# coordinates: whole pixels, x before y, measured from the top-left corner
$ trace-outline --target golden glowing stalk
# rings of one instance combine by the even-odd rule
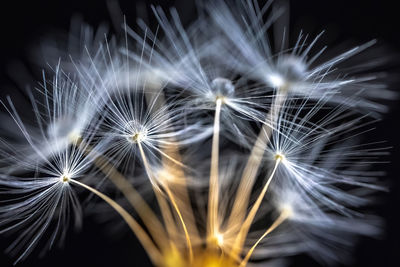
[[[190,237],[185,223],[182,216],[180,211],[176,203],[175,199],[173,195],[169,189],[168,185],[164,185],[164,188],[177,214],[182,225],[184,231],[188,249],[189,251],[189,255],[191,262],[193,259],[193,249],[191,243]],[[147,173],[150,179],[154,179],[155,178],[147,159],[142,146],[140,142],[139,141],[138,145],[143,162],[144,165]],[[157,188],[155,190],[157,193]]]
[[[151,209],[146,202],[127,179],[111,164],[108,161],[104,156],[98,153],[91,148],[91,146],[83,142],[82,138],[78,138],[76,144],[79,145],[79,148],[84,147],[86,153],[94,153],[96,158],[94,161],[94,165],[101,171],[105,174],[107,178],[111,180],[114,184],[121,192],[138,214],[149,231],[152,237],[159,246],[165,249],[167,248],[168,242],[167,236],[163,226],[157,217]]]
[[[153,263],[157,265],[160,263],[162,258],[159,250],[154,244],[152,240],[136,220],[123,208],[116,202],[104,194],[94,188],[73,179],[69,179],[69,182],[80,186],[90,191],[99,197],[107,203],[117,212],[118,212],[139,240],[144,248],[148,254]]]
[[[264,198],[268,188],[282,159],[279,155],[276,159],[274,167],[267,181],[259,195],[256,201],[250,211],[241,227],[238,235],[235,241],[234,245],[232,249],[232,255],[238,255],[242,249],[247,235],[256,214]]]
[[[184,230],[185,235],[189,251],[189,260],[191,264],[193,261],[193,250],[190,238],[189,233],[188,231],[182,215],[179,209],[175,199],[173,195],[168,186],[165,186],[165,191],[166,189],[167,194],[170,199],[173,206],[178,215],[180,221]]]
[[[242,175],[233,206],[228,222],[228,229],[239,229],[245,217],[251,192],[260,166],[262,161],[262,157],[269,142],[281,109],[287,97],[288,85],[284,85],[278,89],[273,103],[260,132],[254,144]]]
[[[213,132],[211,162],[210,176],[209,187],[208,210],[208,217],[207,226],[208,240],[215,240],[216,235],[219,229],[218,212],[219,190],[218,174],[219,170],[219,143],[220,121],[220,116],[222,101],[221,99],[217,98],[216,103],[214,122]]]
[[[197,229],[192,206],[189,204],[190,202],[188,191],[186,178],[180,162],[181,157],[178,144],[173,137],[168,137],[169,144],[163,146],[161,152],[163,167],[169,173],[173,174],[174,178],[173,182],[174,186],[170,189],[175,198],[178,209],[184,212],[186,224],[190,225],[192,226],[188,229],[192,238],[196,240],[200,239]],[[150,106],[149,110],[152,111],[157,110],[158,112],[165,110],[166,103],[162,85],[162,82],[150,82],[150,87],[147,83],[145,93],[147,102]],[[162,114],[166,117],[166,121],[168,121],[168,113]],[[172,226],[170,226],[168,232],[173,232]]]
[[[240,266],[238,267],[244,267],[248,264],[247,263],[255,249],[262,240],[270,233],[274,230],[280,225],[289,217],[291,212],[288,210],[283,210],[280,215],[274,222],[264,233],[256,242],[251,248],[248,252],[245,257],[240,264]]]
[[[171,212],[170,207],[167,201],[162,194],[159,188],[154,188],[153,186],[153,190],[155,194],[157,201],[158,204],[160,208],[162,217],[163,218],[164,224],[168,234],[168,241],[172,248],[174,248],[177,238],[179,238],[178,232],[175,221]]]
[[[160,177],[164,185],[168,187],[176,202],[176,204],[179,209],[184,214],[182,214],[185,218],[186,225],[191,226],[187,228],[192,239],[196,240],[200,240],[193,211],[188,192],[186,177],[185,176],[181,166],[176,164],[165,157],[163,157],[163,166],[165,173],[168,177]],[[180,158],[180,156],[176,146],[170,145],[164,149],[165,153],[171,155],[175,158]]]

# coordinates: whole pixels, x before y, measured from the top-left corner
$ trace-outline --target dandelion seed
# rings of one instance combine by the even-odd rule
[[[38,244],[39,240],[49,228],[53,230],[45,248],[50,249],[59,237],[61,242],[65,237],[70,222],[73,221],[75,226],[79,227],[81,223],[81,210],[79,201],[75,192],[70,185],[74,180],[82,177],[85,173],[90,165],[91,161],[90,157],[85,157],[83,153],[79,149],[69,148],[41,160],[45,161],[39,165],[32,164],[29,168],[25,166],[24,171],[29,173],[29,171],[37,173],[38,176],[25,178],[8,175],[1,175],[0,182],[6,189],[5,193],[14,196],[10,204],[4,205],[0,208],[0,213],[2,232],[9,231],[15,229],[22,229],[20,237],[9,247],[9,251],[13,251],[14,255],[17,251],[23,251],[16,260],[16,263],[26,257]],[[36,157],[41,157],[40,153]]]
[[[22,116],[17,110],[10,98],[8,98],[8,104],[1,102],[9,114],[9,127],[4,134],[12,137],[3,141],[3,155],[12,167],[8,166],[7,171],[16,170],[45,161],[54,154],[61,152],[90,132],[90,128],[96,114],[96,102],[95,97],[89,89],[85,88],[78,88],[80,85],[75,83],[72,77],[64,73],[57,67],[53,81],[47,81],[45,77],[41,88],[37,88],[38,97],[34,97],[33,92],[28,92],[33,111],[34,121],[25,122]],[[18,147],[18,149],[8,149],[14,146]]]
[[[276,53],[274,53],[267,31],[282,14],[285,11],[281,8],[271,14],[265,23],[263,18],[273,1],[269,1],[261,9],[255,1],[243,1],[239,4],[241,8],[229,5],[224,1],[217,1],[209,4],[205,8],[214,22],[215,29],[220,29],[214,35],[224,34],[227,38],[219,45],[230,48],[225,50],[217,49],[227,53],[217,53],[216,56],[222,56],[228,68],[233,68],[244,75],[248,75],[264,83],[271,88],[280,88],[285,85],[291,97],[304,96],[317,100],[321,99],[328,95],[332,95],[328,100],[334,104],[346,104],[366,112],[380,112],[385,111],[385,107],[378,103],[378,99],[390,99],[394,97],[390,91],[382,88],[382,84],[375,80],[377,76],[372,74],[358,77],[351,76],[347,73],[340,73],[339,64],[360,53],[374,44],[375,40],[348,50],[339,55],[317,65],[315,63],[325,51],[325,47],[311,56],[311,50],[320,38],[322,33],[307,43],[309,35],[300,34],[293,48],[287,49],[285,30],[281,29],[284,33],[284,40],[277,40],[281,47],[276,47]],[[378,96],[373,92],[378,90],[382,93]]]
[[[198,44],[192,40],[193,35],[197,33],[198,25],[194,25],[192,31],[187,33],[183,29],[176,10],[171,10],[172,21],[168,20],[163,10],[159,8],[153,8],[165,36],[161,41],[161,44],[153,45],[156,41],[156,34],[152,34],[146,27],[146,35],[152,43],[146,45],[146,40],[140,37],[134,32],[130,30],[130,34],[136,42],[143,44],[143,50],[140,56],[130,51],[125,51],[129,57],[137,63],[141,63],[143,68],[149,71],[161,69],[163,85],[171,93],[173,98],[185,98],[183,111],[190,114],[215,109],[217,100],[221,100],[223,105],[221,111],[222,121],[227,129],[227,136],[234,134],[235,138],[243,139],[242,132],[249,128],[247,121],[256,121],[269,124],[265,120],[265,104],[269,102],[271,97],[262,95],[259,90],[248,88],[245,78],[235,81],[232,73],[228,71],[219,58],[209,56],[209,51],[213,51],[215,47],[213,40]],[[149,62],[143,62],[143,58],[147,58]]]

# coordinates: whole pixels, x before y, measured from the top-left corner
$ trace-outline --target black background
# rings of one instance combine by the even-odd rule
[[[85,21],[94,26],[106,21],[111,25],[110,17],[105,0],[86,0],[51,1],[36,0],[34,1],[6,1],[2,2],[0,9],[0,92],[2,99],[6,94],[17,95],[18,87],[27,80],[18,78],[20,74],[17,68],[12,68],[17,64],[22,64],[37,74],[36,66],[30,61],[33,46],[40,42],[42,38],[57,32],[68,32],[71,17],[76,14],[81,14]],[[399,13],[394,1],[346,0],[325,1],[317,0],[292,0],[290,8],[291,32],[295,34],[302,28],[314,35],[324,29],[328,31],[322,41],[333,45],[349,40],[356,44],[375,38],[381,43],[386,45],[387,54],[395,58],[400,46],[400,35],[398,31]],[[113,266],[117,267],[130,266],[150,266],[144,251],[129,232],[123,235],[114,236],[108,233],[106,226],[95,222],[95,218],[85,217],[83,229],[79,232],[69,232],[63,249],[54,249],[39,259],[35,253],[18,266],[87,266]],[[400,220],[398,214],[400,210],[399,182],[397,175],[400,171],[399,130],[399,101],[394,101],[390,104],[391,110],[376,126],[375,134],[378,140],[386,140],[392,146],[390,162],[382,167],[388,172],[387,179],[390,183],[391,192],[383,196],[383,200],[377,211],[387,222],[385,235],[379,240],[365,238],[361,239],[355,250],[353,266],[399,266],[400,240]],[[163,3],[164,7],[173,4],[180,10],[184,23],[194,18],[194,4],[190,1],[149,1],[153,3]],[[127,17],[128,24],[134,24],[137,12],[136,1],[118,1]],[[320,266],[306,256],[293,257],[293,266]],[[2,253],[0,257],[0,267],[12,266],[12,258]],[[398,60],[394,59],[390,64],[393,77],[391,81],[395,79],[399,69]],[[4,249],[13,239],[0,236],[0,250]],[[395,82],[391,82],[393,89],[399,89]]]

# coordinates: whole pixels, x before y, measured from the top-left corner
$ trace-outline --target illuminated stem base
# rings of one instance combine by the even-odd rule
[[[191,264],[188,259],[183,258],[178,252],[168,254],[164,256],[164,264],[160,267],[238,267],[240,264],[228,255],[223,253],[219,250],[215,250],[209,249],[203,248],[205,249],[195,249],[193,259]]]

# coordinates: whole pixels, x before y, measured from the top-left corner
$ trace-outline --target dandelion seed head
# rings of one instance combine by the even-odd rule
[[[67,118],[59,118],[59,119],[52,123],[48,125],[47,130],[48,137],[53,140],[65,140],[70,142],[74,142],[80,138],[81,136],[81,132],[82,130],[77,127],[73,127],[76,123],[77,119]]]
[[[307,64],[298,57],[294,55],[283,55],[278,58],[273,68],[274,70],[267,71],[267,81],[271,87],[275,88],[279,88],[281,92],[290,93],[295,92],[298,83],[302,83],[307,75]],[[307,92],[303,91],[303,93],[307,95]],[[314,87],[311,84],[310,87]]]
[[[129,121],[125,127],[125,132],[127,136],[128,137],[126,137],[129,142],[136,144],[144,141],[147,137],[148,131],[146,127],[136,121],[132,120],[130,121]]]
[[[218,77],[214,79],[213,79],[211,83],[211,88],[216,100],[220,99],[223,104],[229,97],[230,97],[234,96],[235,90],[235,88],[231,80],[224,78]]]
[[[293,55],[288,55],[290,56],[283,56],[279,60],[277,66],[278,72],[288,81],[290,82],[303,81],[307,74],[307,66],[300,58]]]
[[[295,203],[302,200],[300,196],[300,195],[290,188],[284,191],[280,191],[281,189],[278,190],[275,196],[274,201],[276,207],[279,212],[285,212],[290,220],[294,220],[296,217],[296,213],[297,207],[302,206]],[[282,195],[277,196],[278,192],[279,192],[279,194],[284,193],[286,194]]]
[[[24,229],[15,243],[10,247],[17,251],[21,252],[18,261],[26,257],[34,248],[40,244],[39,240],[44,239],[43,242],[48,250],[57,242],[62,242],[65,236],[71,222],[78,228],[81,224],[81,209],[79,201],[73,187],[71,185],[73,180],[76,181],[87,171],[92,161],[92,153],[82,153],[88,147],[82,144],[88,140],[83,140],[81,144],[74,144],[80,148],[74,149],[72,148],[64,150],[52,155],[45,163],[38,163],[25,166],[26,177],[18,177],[10,175],[0,175],[0,185],[7,185],[7,192],[12,195],[13,204],[0,206],[0,225],[2,231],[21,228]],[[45,232],[50,232],[49,238],[45,239]],[[30,172],[36,174],[31,177],[27,176]]]
[[[137,132],[133,134],[130,138],[130,140],[134,142],[135,143],[139,143],[143,141],[146,137],[146,133],[144,132]]]
[[[289,218],[293,216],[294,216],[294,211],[293,207],[289,204],[287,203],[285,203],[280,206],[280,211],[286,213]]]
[[[69,175],[67,174],[62,174],[64,175],[60,176],[60,179],[62,183],[69,183],[70,179],[71,179]]]
[[[279,161],[283,163],[284,165],[287,161],[286,156],[280,152],[278,152],[274,155],[276,156],[274,157],[276,161]]]
[[[281,87],[285,84],[285,79],[280,75],[276,73],[272,73],[268,75],[268,80],[272,87],[278,88]]]

